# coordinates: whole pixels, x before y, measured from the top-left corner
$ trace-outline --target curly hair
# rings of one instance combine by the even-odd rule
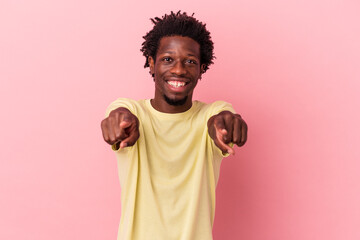
[[[191,38],[200,44],[200,62],[205,65],[204,72],[209,68],[208,66],[212,64],[215,57],[213,51],[214,47],[211,39],[210,32],[206,28],[206,24],[204,24],[193,17],[194,13],[190,16],[185,12],[181,13],[181,10],[176,13],[172,11],[169,15],[165,14],[162,18],[156,17],[151,20],[155,25],[151,31],[150,31],[143,37],[145,40],[142,44],[141,52],[142,52],[146,59],[145,63],[144,68],[149,67],[149,63],[148,58],[150,56],[155,59],[159,43],[162,37],[171,36],[181,36]]]

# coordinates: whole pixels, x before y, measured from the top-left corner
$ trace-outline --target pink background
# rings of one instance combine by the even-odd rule
[[[239,239],[254,240],[360,240],[360,153],[359,148],[360,96],[360,3],[355,0],[306,0],[298,1],[280,0],[266,1],[256,0],[200,1],[186,0],[170,4],[166,1],[89,1],[1,0],[0,7],[0,108],[1,112],[0,137],[0,239],[58,240],[63,239],[116,239],[120,211],[120,193],[115,156],[102,140],[100,125],[106,106],[117,97],[149,98],[153,96],[153,84],[147,69],[143,69],[144,59],[139,51],[143,36],[152,26],[149,18],[180,9],[192,13],[207,24],[215,43],[216,60],[197,87],[195,97],[204,101],[228,100],[249,124],[249,138],[246,146],[236,150],[236,156],[224,159],[217,191],[217,208],[214,232],[215,240]]]

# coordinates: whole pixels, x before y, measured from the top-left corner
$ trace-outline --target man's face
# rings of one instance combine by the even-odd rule
[[[172,36],[168,37],[163,37],[160,41],[157,52],[155,61],[149,56],[150,70],[151,74],[154,74],[155,86],[155,102],[162,105],[165,103],[174,106],[189,105],[191,108],[193,90],[194,90],[201,75],[201,70],[205,67],[200,65],[200,45],[194,40],[188,37],[176,36]]]

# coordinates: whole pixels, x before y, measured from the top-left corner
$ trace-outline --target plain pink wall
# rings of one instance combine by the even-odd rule
[[[246,146],[236,151],[236,155],[223,161],[217,192],[217,206],[214,234],[215,240],[239,239],[254,240],[360,240],[360,153],[359,149],[360,61],[360,7],[358,1],[306,0],[298,1],[280,0],[266,1],[256,0],[200,1],[186,0],[171,4],[166,1],[47,1],[43,0],[23,1],[2,0],[0,6],[0,108],[1,112],[0,137],[0,239],[54,240],[67,239],[116,239],[120,210],[120,193],[115,156],[102,140],[100,125],[106,106],[117,97],[152,98],[153,84],[147,69],[143,69],[144,59],[139,51],[143,35],[152,28],[149,18],[180,9],[192,13],[207,24],[215,43],[216,60],[197,87],[195,98],[210,102],[219,99],[229,101],[249,124],[249,138]]]

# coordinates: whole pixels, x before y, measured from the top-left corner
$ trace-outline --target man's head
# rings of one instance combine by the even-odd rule
[[[180,11],[176,13],[172,12],[168,15],[165,14],[162,18],[156,17],[151,20],[155,25],[151,31],[150,31],[143,37],[145,40],[142,44],[141,50],[146,59],[145,66],[143,67],[149,67],[149,56],[156,60],[156,56],[160,41],[163,37],[170,36],[179,36],[188,37],[196,41],[200,46],[200,64],[204,66],[202,70],[202,74],[206,71],[213,62],[214,57],[213,50],[213,43],[210,36],[210,32],[206,30],[206,25],[196,19],[192,16],[188,16],[185,12],[181,13]]]
[[[151,19],[155,25],[153,29],[144,36],[145,41],[141,50],[146,58],[145,67],[150,67],[150,74],[153,76],[155,84],[155,96],[151,103],[159,111],[171,113],[182,112],[188,110],[192,105],[192,95],[198,81],[203,73],[207,70],[209,65],[213,63],[213,43],[210,37],[210,33],[206,30],[205,25],[185,13],[176,12],[163,16],[161,20],[160,18]]]

